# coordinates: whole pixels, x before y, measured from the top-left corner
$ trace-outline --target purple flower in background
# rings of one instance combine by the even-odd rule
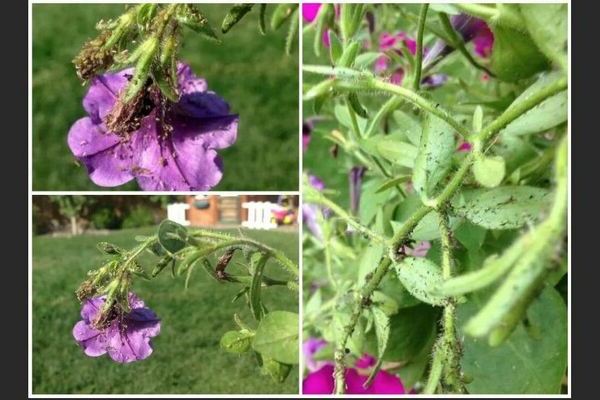
[[[323,216],[324,212],[321,207],[316,205],[307,203],[303,203],[302,208],[302,212],[303,224],[306,225],[311,232],[317,239],[322,240],[323,236],[322,230],[318,222],[319,213]],[[319,191],[324,190],[325,186],[324,182],[320,179],[313,175],[309,175],[308,178],[309,184],[314,188]]]
[[[413,257],[425,257],[431,247],[431,243],[428,241],[420,241],[413,247],[404,246],[404,250],[405,254],[406,254]]]
[[[114,319],[107,328],[100,329],[95,326],[107,296],[96,297],[86,300],[83,304],[81,310],[82,320],[76,323],[73,329],[73,335],[78,344],[83,348],[85,354],[91,357],[97,357],[107,353],[115,361],[121,363],[127,363],[144,359],[151,355],[153,350],[149,339],[156,336],[160,333],[160,321],[154,312],[145,306],[143,301],[134,294],[129,292],[129,300],[130,312]]]
[[[448,79],[448,76],[445,74],[431,74],[433,75],[429,75],[422,79],[421,84],[423,87],[432,88],[438,87],[443,85]]]
[[[304,123],[303,121],[302,136],[303,152],[305,152],[308,148],[311,138],[311,134],[313,126],[308,122],[305,121]]]
[[[236,141],[239,117],[230,113],[229,105],[215,93],[207,90],[206,80],[195,76],[188,65],[179,63],[177,72],[180,100],[176,103],[168,103],[163,116],[161,106],[152,105],[139,123],[139,128],[133,132],[123,133],[110,132],[107,126],[107,120],[117,103],[120,93],[127,85],[133,74],[133,69],[126,69],[116,73],[108,73],[94,78],[82,103],[88,115],[74,123],[68,134],[68,144],[75,157],[86,166],[91,180],[98,185],[109,187],[121,185],[135,178],[142,189],[159,191],[176,190],[209,190],[222,179],[222,162],[216,150],[229,147]]]
[[[471,143],[470,143],[466,141],[462,141],[459,145],[458,149],[456,150],[459,152],[467,152],[471,151],[472,147]]]
[[[327,342],[321,339],[314,338],[310,338],[303,343],[304,366],[311,372],[317,371],[325,365],[331,363],[327,361],[317,361],[313,358],[316,353],[320,350],[327,345]]]
[[[360,204],[360,199],[362,183],[362,179],[367,168],[363,166],[355,166],[351,168],[349,173],[350,195],[350,210],[355,216],[358,212]]]
[[[364,374],[362,370],[371,368],[375,365],[376,361],[373,357],[366,355],[357,361],[356,368],[347,368],[345,376],[347,385],[346,394],[406,394],[405,389],[400,379],[396,376],[384,370],[380,370],[375,377],[372,383],[368,388],[364,388],[364,384],[368,377],[368,372]],[[332,394],[334,390],[335,385],[333,377],[334,367],[331,362],[318,370],[310,373],[304,378],[302,390],[303,394]]]
[[[476,53],[482,57],[490,57],[494,40],[493,34],[489,28],[485,21],[465,14],[461,14],[451,17],[451,23],[454,28],[461,36],[464,42],[468,42],[473,41]],[[442,40],[438,40],[431,49],[425,56],[423,62],[425,67],[439,60],[454,50],[453,48],[449,46]]]

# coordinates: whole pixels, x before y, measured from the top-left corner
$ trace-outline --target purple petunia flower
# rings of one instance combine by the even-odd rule
[[[133,293],[129,293],[129,304],[131,311],[113,320],[107,328],[97,329],[94,325],[100,316],[100,312],[106,300],[106,296],[95,297],[87,300],[83,303],[81,310],[82,320],[76,323],[73,329],[73,337],[83,349],[85,354],[91,357],[97,357],[107,353],[115,361],[121,363],[129,363],[147,358],[153,350],[149,339],[156,336],[160,333],[160,322],[155,313],[144,305],[144,302]]]
[[[461,36],[464,42],[468,42],[473,41],[476,54],[482,57],[490,57],[493,45],[494,37],[486,22],[480,19],[470,16],[464,14],[456,15],[451,18],[451,23],[453,27]],[[436,62],[454,50],[453,48],[447,45],[442,39],[436,41],[432,48],[425,56],[423,60],[424,67]]]
[[[347,368],[345,373],[346,387],[346,394],[406,394],[405,389],[400,379],[396,376],[384,370],[380,370],[375,377],[372,383],[368,388],[364,388],[364,384],[368,378],[368,374],[361,371],[373,367],[377,361],[369,355],[365,355],[356,362],[356,368]],[[304,378],[302,388],[303,394],[332,394],[335,386],[333,375],[334,371],[334,365],[329,363],[318,370],[310,373]]]
[[[145,116],[139,121],[139,129],[129,133],[108,132],[107,120],[117,103],[120,94],[126,87],[133,74],[133,69],[126,69],[116,73],[109,73],[93,78],[89,89],[82,103],[88,115],[74,123],[68,134],[68,144],[72,152],[86,167],[92,181],[98,185],[109,187],[121,185],[135,178],[142,189],[159,191],[176,190],[209,190],[222,179],[222,162],[216,150],[229,147],[236,141],[239,116],[230,113],[229,105],[212,91],[208,91],[206,81],[195,76],[188,65],[179,62],[177,73],[180,100],[176,103],[168,103],[163,115],[162,105],[152,105]]]
[[[313,22],[316,18],[321,7],[322,3],[303,3],[302,6],[302,14],[304,19],[308,22]]]

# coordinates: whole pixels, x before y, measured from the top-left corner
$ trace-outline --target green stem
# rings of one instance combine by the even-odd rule
[[[494,7],[486,5],[469,3],[464,3],[462,4],[455,4],[455,6],[463,11],[468,14],[484,19],[488,20],[496,17],[499,15],[499,11]]]
[[[341,218],[349,225],[355,229],[361,234],[365,235],[380,243],[385,243],[385,238],[377,233],[364,226],[358,222],[348,213],[341,207],[318,192],[314,191],[315,192],[305,193],[304,200],[307,202],[321,205],[330,209]]]
[[[416,47],[415,71],[414,75],[413,86],[412,84],[413,90],[418,91],[420,87],[422,69],[423,49],[423,36],[424,30],[429,4],[425,3],[421,5],[419,16],[419,21],[417,34]]]
[[[289,272],[296,277],[299,275],[298,266],[286,256],[280,250],[274,249],[268,246],[254,240],[246,238],[239,238],[226,234],[199,229],[191,233],[191,237],[197,237],[210,238],[226,242],[221,244],[224,247],[228,247],[238,245],[249,245],[269,254],[270,256],[274,258]]]
[[[430,370],[428,380],[422,394],[435,394],[441,378],[443,367],[443,353],[440,349],[436,348],[434,351],[431,369]]]
[[[392,263],[388,257],[383,257],[370,278],[366,285],[361,289],[359,301],[355,304],[354,309],[349,322],[344,328],[344,333],[339,343],[337,343],[337,348],[335,352],[335,363],[334,376],[336,384],[335,389],[336,394],[345,394],[345,380],[344,376],[345,366],[344,359],[347,343],[349,339],[352,335],[365,307],[373,293],[379,285],[384,277],[387,273]]]
[[[465,138],[467,138],[470,134],[468,129],[453,118],[450,113],[439,105],[428,100],[409,89],[376,79],[371,79],[369,84],[372,88],[392,93],[402,97],[422,109],[438,117],[446,122],[454,128],[459,134]]]
[[[396,260],[400,247],[404,245],[406,241],[409,237],[413,230],[421,220],[423,218],[431,211],[430,207],[423,205],[416,210],[394,235],[391,241],[391,251],[389,257]]]

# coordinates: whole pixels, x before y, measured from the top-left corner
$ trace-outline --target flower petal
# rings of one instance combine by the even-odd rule
[[[333,365],[326,365],[317,371],[309,374],[306,377],[303,381],[302,388],[302,394],[332,394],[334,390],[334,384],[333,375],[334,369]]]
[[[219,96],[212,92],[194,92],[181,96],[181,97],[178,103],[173,105],[172,110],[173,113],[179,116],[200,118],[215,117],[221,117],[228,116],[230,111],[229,104]]]
[[[107,350],[109,355],[114,361],[122,363],[129,363],[135,361],[142,360],[148,357],[153,351],[150,343],[150,339],[141,332],[131,327],[127,327],[123,332],[123,326],[115,323],[111,326],[107,332],[109,339]]]
[[[80,159],[85,166],[92,181],[99,186],[112,187],[121,185],[133,179],[134,175],[132,174],[134,154],[134,149],[129,142],[124,142],[88,157],[84,157]]]
[[[129,77],[133,75],[133,68],[129,68],[116,73],[109,73],[97,76],[92,79],[90,83],[90,87],[83,100],[83,107],[95,123],[99,124],[103,122],[106,116],[112,110],[120,91],[128,84]]]
[[[207,84],[205,80],[196,76],[189,65],[184,63],[179,62],[177,67],[178,87],[181,94],[184,95],[191,93],[198,92],[205,92],[207,89]]]
[[[372,393],[381,394],[405,394],[405,389],[401,381],[398,377],[383,370],[380,370],[374,379],[371,387]]]
[[[84,321],[80,321],[73,327],[73,335],[77,342],[83,349],[85,354],[92,357],[101,356],[107,352],[107,340],[104,333],[91,327],[89,324]]]
[[[83,303],[81,310],[81,317],[87,322],[92,321],[96,316],[105,302],[106,296],[101,296],[88,299]]]
[[[97,124],[89,117],[85,117],[80,119],[73,124],[69,131],[67,141],[70,148],[75,157],[88,157],[105,150],[119,143],[121,139],[116,135],[111,133],[107,133],[101,126]]]

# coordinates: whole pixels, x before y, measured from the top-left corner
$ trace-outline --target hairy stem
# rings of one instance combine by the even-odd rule
[[[422,71],[423,47],[423,36],[426,18],[429,4],[425,3],[421,5],[417,35],[416,46],[415,71],[414,74],[413,86],[412,84],[413,90],[418,91],[420,88],[421,77]]]

